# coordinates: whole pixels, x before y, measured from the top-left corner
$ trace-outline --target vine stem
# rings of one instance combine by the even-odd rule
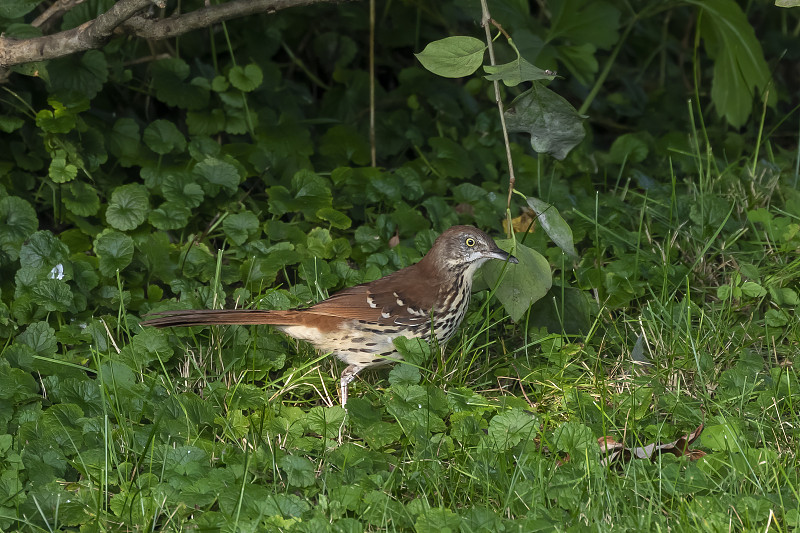
[[[369,38],[369,81],[370,101],[369,128],[371,159],[372,168],[377,166],[376,149],[375,118],[375,0],[370,0],[369,7],[370,10],[369,15],[370,33]]]
[[[515,176],[509,138],[504,116],[504,108],[500,92],[499,81],[493,80],[496,101],[499,112],[501,125],[506,151],[509,173],[509,186],[507,202],[507,210],[510,210],[511,199],[515,184]],[[487,0],[481,0],[482,15],[481,24],[485,31],[491,66],[495,66],[496,64],[492,40],[490,24],[494,24],[498,26],[492,19],[488,7]]]

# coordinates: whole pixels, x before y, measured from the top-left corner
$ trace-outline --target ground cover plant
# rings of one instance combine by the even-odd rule
[[[370,59],[370,3],[320,4],[232,20],[166,40],[148,41],[119,35],[96,49],[3,71],[0,99],[0,531],[110,530],[394,531],[725,530],[789,531],[800,527],[798,464],[800,308],[799,9],[729,0],[488,2],[494,60],[489,59],[479,0],[377,2]],[[354,381],[346,411],[336,402],[339,363],[266,327],[140,328],[142,315],[158,309],[232,307],[286,309],[320,300],[341,288],[377,278],[419,260],[442,230],[459,223],[477,225],[516,249],[524,269],[513,275],[485,269],[463,327],[446,347],[399,341],[407,362]],[[77,27],[111,8],[111,0],[88,0],[62,12],[48,28],[32,23],[43,8],[31,0],[0,5],[0,27],[5,37],[26,38]],[[509,196],[509,170],[494,81],[507,113],[515,192]],[[581,125],[575,146],[551,142],[567,116]],[[535,104],[557,102],[562,111],[518,119]],[[458,77],[442,77],[441,66],[468,66]],[[456,54],[440,40],[464,37]],[[567,223],[575,251],[558,238]],[[188,1],[180,10],[200,9],[204,2]]]

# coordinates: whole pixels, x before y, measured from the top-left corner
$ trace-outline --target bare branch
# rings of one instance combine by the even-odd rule
[[[261,13],[272,13],[290,7],[342,0],[235,0],[219,5],[209,6],[187,13],[174,15],[164,19],[149,18],[143,11],[155,4],[155,0],[118,0],[108,11],[76,28],[37,38],[18,40],[0,36],[0,69],[21,64],[52,59],[83,51],[102,47],[113,35],[128,35],[140,38],[155,40],[170,38],[226,20]]]

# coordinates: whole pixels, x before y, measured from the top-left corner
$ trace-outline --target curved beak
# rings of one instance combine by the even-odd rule
[[[519,262],[517,258],[507,252],[497,247],[485,255],[489,258],[498,259],[504,261],[508,261],[509,263],[518,264]]]

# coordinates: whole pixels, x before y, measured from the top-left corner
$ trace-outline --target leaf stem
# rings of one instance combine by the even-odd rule
[[[515,184],[515,176],[509,138],[504,116],[504,108],[500,92],[499,81],[493,80],[496,102],[498,107],[501,125],[506,151],[509,173],[509,182],[507,204],[507,209],[510,209],[511,199]],[[488,51],[489,51],[490,65],[495,66],[496,64],[491,34],[490,23],[494,23],[502,33],[506,34],[499,25],[492,19],[488,9],[487,0],[481,0],[482,15],[481,24],[485,31]]]

